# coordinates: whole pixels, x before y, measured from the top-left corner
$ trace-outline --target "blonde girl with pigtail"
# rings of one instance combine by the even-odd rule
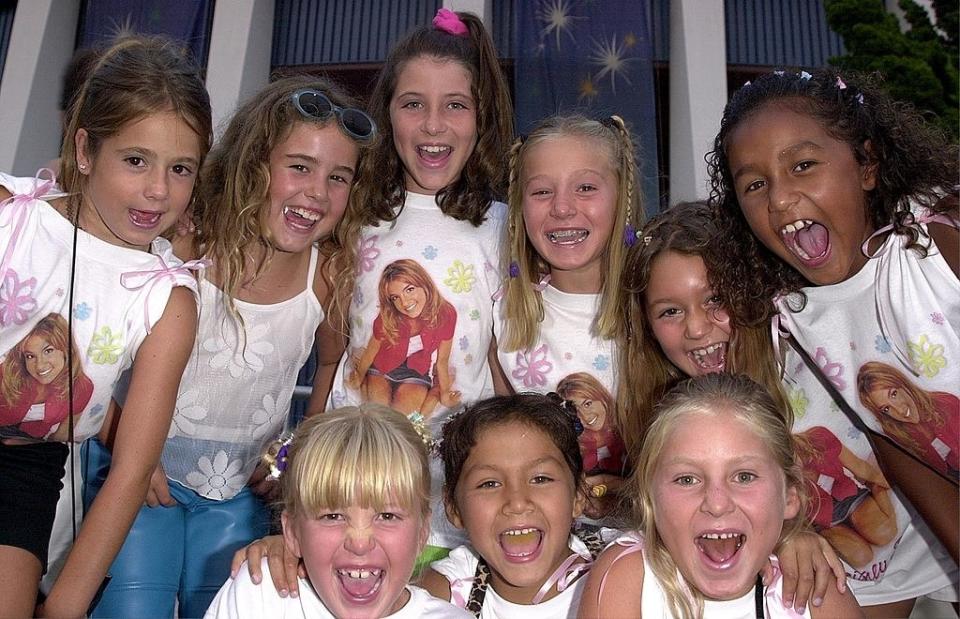
[[[636,160],[632,138],[623,120],[618,115],[599,121],[576,115],[547,118],[524,140],[516,142],[510,155],[509,238],[504,254],[509,276],[505,283],[496,324],[498,355],[504,378],[515,391],[555,392],[567,376],[585,374],[608,393],[617,393],[616,346],[627,330],[620,313],[624,291],[621,283],[627,250],[634,242],[642,211],[639,191],[636,184]],[[582,388],[568,404],[578,415],[584,430],[598,433],[616,414],[601,398],[582,397]],[[623,474],[621,461],[619,474],[588,474],[586,479],[593,501],[586,511],[590,517],[602,517],[609,509]],[[623,453],[619,438],[615,436],[612,451]]]

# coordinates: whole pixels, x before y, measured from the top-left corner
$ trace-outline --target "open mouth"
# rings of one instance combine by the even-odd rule
[[[161,213],[153,211],[145,211],[134,209],[129,209],[128,211],[130,219],[134,225],[143,228],[152,228],[156,226],[160,223]]]
[[[728,567],[746,541],[746,534],[731,532],[723,532],[721,533],[704,533],[697,537],[695,542],[704,557],[715,567]]]
[[[687,353],[688,356],[700,370],[707,373],[724,371],[725,365],[725,359],[728,342],[717,342],[704,347],[692,350]]]
[[[284,206],[283,213],[285,221],[292,227],[299,230],[309,230],[322,218],[322,214],[318,211],[301,207],[296,207]]]
[[[814,221],[805,219],[792,222],[787,224],[780,229],[780,235],[787,249],[808,266],[817,266],[824,262],[829,253],[830,245],[829,230],[824,226]]]
[[[439,163],[445,160],[452,153],[452,148],[448,145],[422,145],[417,147],[417,151],[420,158],[430,163]]]
[[[508,560],[520,562],[532,560],[538,556],[543,542],[543,530],[527,527],[507,530],[501,533],[499,537],[500,545],[505,555]]]
[[[546,235],[549,241],[554,244],[564,246],[576,245],[583,242],[589,235],[589,231],[582,229],[567,229],[548,232]]]
[[[383,569],[352,568],[348,569],[337,569],[336,574],[347,596],[356,603],[366,603],[375,598],[380,589],[385,573]]]
[[[38,371],[37,374],[42,377],[47,375],[51,373],[53,369],[54,368],[46,368],[48,369]]]

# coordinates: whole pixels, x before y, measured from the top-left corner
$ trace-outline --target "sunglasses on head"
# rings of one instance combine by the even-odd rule
[[[347,135],[356,140],[365,142],[373,139],[377,132],[376,124],[371,117],[361,110],[353,108],[343,108],[334,104],[324,93],[311,89],[301,89],[294,92],[291,96],[293,104],[300,114],[307,118],[322,120],[326,120],[335,114],[341,127]]]

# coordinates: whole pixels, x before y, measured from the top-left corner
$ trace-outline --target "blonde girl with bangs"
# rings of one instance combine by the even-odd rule
[[[598,120],[575,116],[554,116],[543,121],[526,139],[516,142],[511,153],[508,224],[509,236],[503,259],[509,272],[497,310],[495,327],[502,377],[514,391],[554,392],[563,376],[586,372],[610,393],[616,393],[616,343],[626,335],[626,323],[621,317],[623,288],[621,284],[628,246],[636,241],[635,232],[642,214],[640,194],[636,184],[636,160],[632,138],[621,117]],[[618,479],[589,475],[587,479],[593,500],[585,512],[592,517],[603,517],[615,496]],[[616,414],[613,406],[606,412],[612,420]]]
[[[337,232],[349,199],[362,150],[376,139],[375,123],[335,85],[319,78],[298,76],[272,82],[238,109],[203,171],[203,186],[194,215],[196,230],[178,238],[177,250],[185,257],[207,259],[211,265],[199,277],[201,311],[197,341],[180,388],[173,422],[144,507],[112,568],[112,579],[92,615],[98,617],[166,615],[201,616],[229,573],[234,551],[269,533],[270,514],[265,503],[278,492],[259,456],[284,428],[298,373],[316,340],[340,327],[329,327],[336,284],[349,285],[349,273]],[[110,460],[104,445],[95,442],[89,449],[88,466],[89,486],[96,490]]]
[[[417,555],[427,542],[430,518],[430,474],[426,447],[408,419],[383,405],[369,403],[356,407],[345,407],[312,417],[300,425],[291,443],[278,455],[284,506],[281,516],[284,542],[289,552],[302,559],[305,575],[299,582],[299,598],[283,597],[271,586],[254,585],[246,569],[225,584],[206,613],[207,618],[263,617],[272,616],[315,618],[413,618],[470,617],[465,612],[408,583]],[[261,568],[269,577],[269,564],[264,558]]]
[[[792,435],[777,404],[761,386],[742,375],[714,373],[682,381],[662,398],[635,459],[635,467],[626,491],[636,532],[625,536],[605,550],[589,574],[580,611],[580,617],[668,616],[686,619],[737,616],[780,617],[861,617],[861,612],[853,595],[829,588],[821,606],[798,613],[782,604],[782,579],[777,571],[766,585],[759,576],[777,546],[790,540],[806,527],[804,478],[796,457]]]

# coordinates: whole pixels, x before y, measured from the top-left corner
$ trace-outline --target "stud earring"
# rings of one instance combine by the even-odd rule
[[[78,166],[79,170],[84,171],[87,169],[87,165],[82,163],[81,162]]]

